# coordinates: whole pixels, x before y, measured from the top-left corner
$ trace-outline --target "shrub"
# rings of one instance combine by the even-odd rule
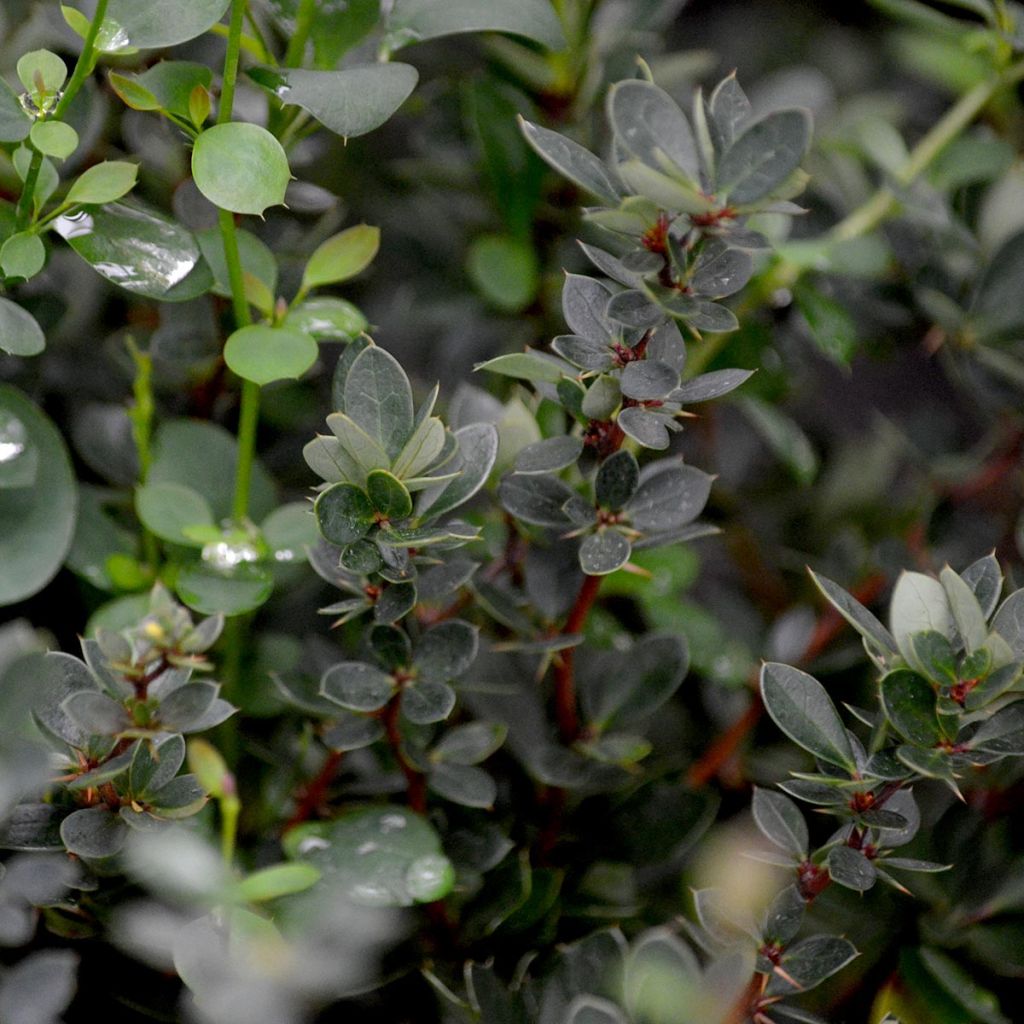
[[[896,112],[867,88],[885,65],[861,51],[859,91],[838,97],[820,74],[794,70],[748,96],[733,73],[705,93],[706,54],[663,55],[682,3],[311,0],[100,0],[32,10],[28,45],[12,56],[19,89],[0,79],[5,198],[0,203],[0,603],[14,612],[0,631],[1,1020],[178,1019],[254,1024],[339,1018],[521,1024],[775,1024],[829,1020],[1000,1022],[1023,970],[1018,809],[1024,748],[1024,590],[1017,589],[1021,242],[1019,169],[1013,161],[1024,38],[1017,4],[878,0],[908,67],[957,98],[906,146]],[[892,578],[887,626],[871,611]],[[746,4],[755,32],[769,20]]]

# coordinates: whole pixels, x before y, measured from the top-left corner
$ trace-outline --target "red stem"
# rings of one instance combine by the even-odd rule
[[[578,738],[580,731],[576,694],[574,664],[574,648],[567,648],[561,652],[555,666],[555,700],[556,718],[560,735],[566,744],[572,743]],[[560,635],[568,635],[581,632],[597,597],[602,577],[587,575],[584,579],[572,608]]]
[[[318,775],[303,788],[297,808],[284,826],[283,833],[309,819],[325,802],[328,790],[343,759],[342,752],[332,751],[325,760]]]
[[[425,814],[427,807],[425,778],[407,760],[402,751],[402,740],[398,721],[399,709],[399,698],[395,696],[385,708],[382,719],[386,732],[388,742],[406,780],[407,786],[407,798],[410,809],[419,814]]]

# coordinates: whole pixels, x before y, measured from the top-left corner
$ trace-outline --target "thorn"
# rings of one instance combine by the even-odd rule
[[[772,971],[797,990],[802,990],[803,986],[779,965],[775,964]]]

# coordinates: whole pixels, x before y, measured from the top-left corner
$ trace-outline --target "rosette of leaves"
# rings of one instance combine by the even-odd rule
[[[456,695],[450,684],[467,670],[475,659],[478,651],[478,634],[476,628],[463,620],[453,619],[428,628],[413,644],[404,630],[391,625],[375,625],[369,629],[367,644],[372,661],[344,661],[328,668],[320,680],[320,694],[348,711],[366,714],[382,714],[391,703],[404,719],[414,725],[430,725],[445,720],[455,707]]]
[[[810,113],[797,109],[776,111],[755,119],[749,102],[734,76],[724,79],[706,100],[698,90],[689,119],[671,97],[654,83],[646,66],[642,66],[644,77],[617,83],[608,91],[607,114],[613,135],[610,160],[607,164],[572,140],[527,121],[521,124],[528,140],[543,159],[603,204],[586,211],[586,218],[607,232],[607,247],[584,247],[592,262],[616,284],[610,311],[616,320],[630,327],[646,326],[666,314],[686,325],[693,333],[731,331],[739,325],[733,313],[718,301],[741,290],[753,274],[751,251],[768,247],[763,236],[745,226],[749,216],[764,212],[791,214],[800,210],[789,201],[803,190],[808,176],[799,168],[812,139]]]
[[[178,775],[186,754],[183,734],[205,731],[225,721],[236,710],[220,697],[217,682],[193,679],[193,671],[210,667],[202,655],[217,639],[223,622],[218,617],[193,625],[186,611],[175,605],[163,588],[154,590],[152,612],[138,626],[123,633],[105,632],[82,640],[83,660],[63,653],[48,653],[41,661],[39,685],[31,703],[32,716],[42,736],[57,752],[60,773],[51,803],[18,808],[3,838],[4,844],[25,848],[53,848],[59,822],[59,839],[67,849],[86,859],[99,860],[115,855],[123,845],[127,828],[152,829],[164,822],[190,816],[201,808],[207,797],[192,775]]]
[[[361,337],[347,347],[336,369],[334,392],[335,411],[326,419],[332,435],[319,435],[303,449],[307,464],[326,481],[313,505],[320,533],[336,557],[321,558],[322,570],[355,596],[325,611],[348,619],[372,607],[377,622],[393,623],[415,605],[418,565],[438,562],[432,553],[450,550],[477,538],[479,531],[466,523],[444,518],[475,495],[486,481],[497,455],[497,432],[491,424],[471,424],[451,432],[433,412],[438,393],[436,386],[418,410],[414,408],[411,383],[396,359],[367,339]]]
[[[811,675],[786,665],[767,663],[761,672],[761,697],[772,720],[792,741],[815,757],[815,770],[794,772],[780,787],[787,795],[756,790],[753,809],[757,826],[776,849],[763,857],[794,872],[796,892],[804,902],[811,902],[833,883],[863,893],[881,880],[904,892],[909,891],[891,872],[942,872],[950,865],[899,855],[898,850],[915,838],[921,820],[912,789],[930,779],[942,781],[960,797],[959,783],[971,770],[1024,754],[1024,703],[1019,698],[1024,647],[1024,591],[1014,591],[1000,603],[1004,577],[993,554],[977,560],[960,575],[947,566],[937,577],[915,572],[903,572],[893,591],[888,628],[855,598],[829,579],[812,574],[814,581],[836,611],[860,633],[869,656],[879,673],[878,710],[850,709],[867,734],[864,740],[845,725],[826,689]],[[819,845],[814,845],[803,814],[789,796],[810,804],[818,811],[839,820],[838,828]]]
[[[671,432],[679,431],[682,406],[720,397],[742,384],[751,372],[730,368],[703,374],[685,382],[681,380],[686,362],[686,348],[678,327],[657,308],[635,322],[626,321],[613,286],[583,275],[567,274],[562,295],[563,314],[572,334],[558,336],[550,344],[558,358],[534,351],[499,356],[476,367],[531,382],[544,395],[560,402],[583,427],[583,441],[600,455],[615,449],[623,433],[645,448],[660,450],[668,447]]]
[[[545,440],[522,450],[518,458],[515,472],[504,477],[498,489],[503,508],[522,522],[582,537],[578,557],[583,573],[596,576],[612,573],[627,563],[634,547],[653,547],[705,535],[715,528],[694,522],[707,501],[713,477],[678,460],[660,460],[640,468],[633,453],[622,449],[605,459],[596,469],[589,498],[585,498],[560,477],[534,468],[556,461],[546,457],[556,446]],[[576,439],[556,438],[559,442]]]

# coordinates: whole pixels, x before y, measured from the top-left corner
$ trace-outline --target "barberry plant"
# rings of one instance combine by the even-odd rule
[[[930,124],[904,126],[878,97],[839,96],[812,74],[741,87],[735,71],[715,81],[706,53],[661,53],[684,4],[586,0],[84,0],[11,3],[0,96],[0,604],[15,611],[0,636],[0,1021],[45,1023],[105,1016],[270,1024],[346,1018],[500,1024],[779,1024],[865,1017],[879,1024],[1006,1022],[999,998],[1023,972],[1018,807],[1024,746],[1024,590],[1014,588],[1024,541],[1013,489],[966,518],[961,507],[1013,480],[1024,439],[1012,389],[1020,386],[1015,285],[1024,267],[1016,137],[1024,14],[1015,3],[875,0],[901,26],[892,45],[957,98]],[[929,435],[910,400],[842,447],[871,332],[921,321],[949,453]],[[892,578],[888,626],[870,610]],[[828,372],[834,410],[806,382]]]

